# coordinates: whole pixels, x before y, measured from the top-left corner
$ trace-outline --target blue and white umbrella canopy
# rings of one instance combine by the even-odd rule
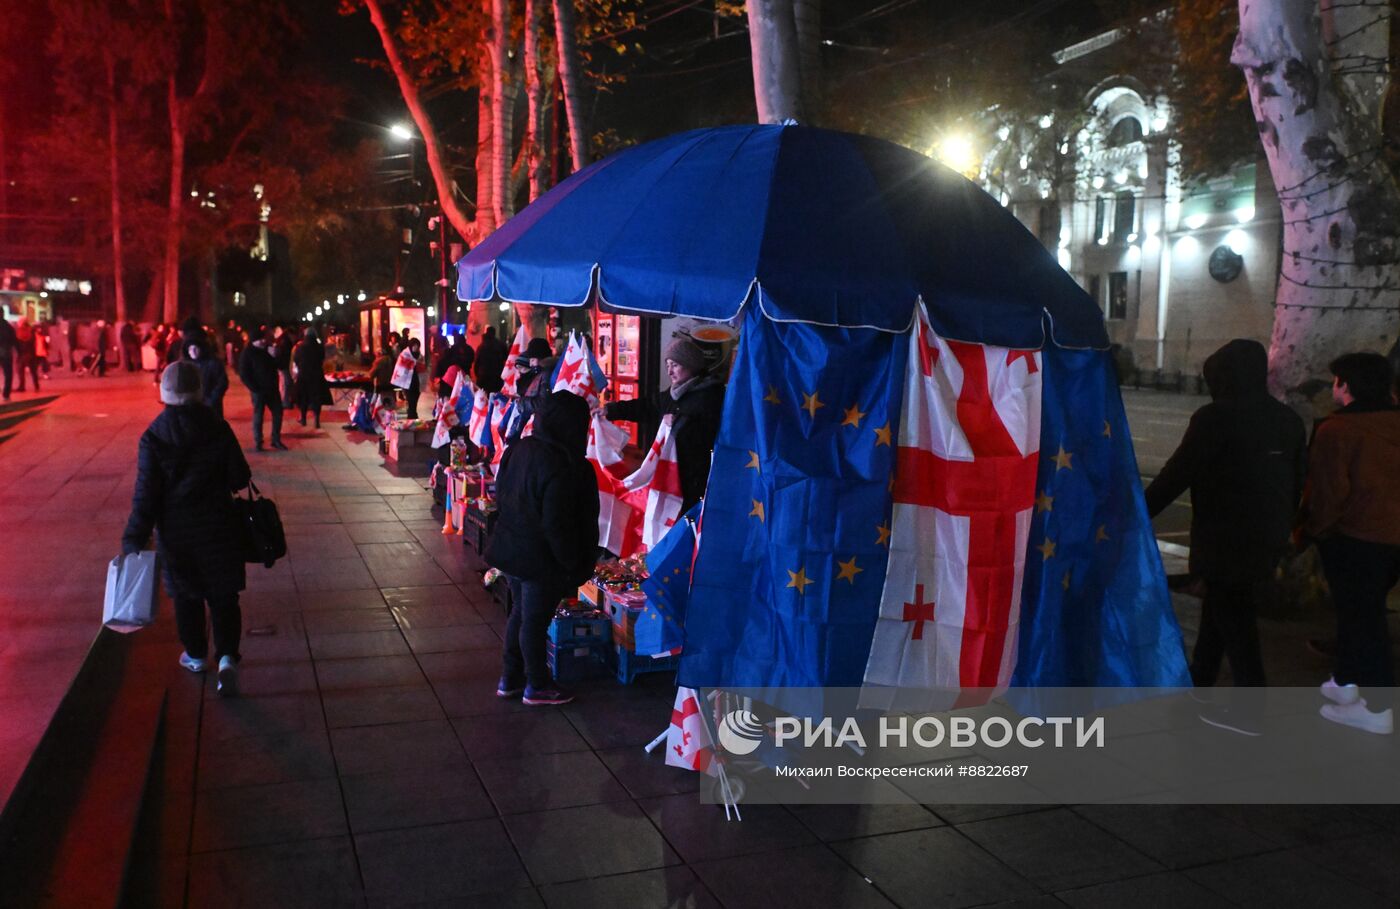
[[[877,139],[799,126],[736,126],[693,131],[625,150],[570,177],[499,229],[458,263],[458,297],[579,307],[596,300],[611,310],[729,321],[747,306],[704,507],[704,526],[685,612],[675,598],[655,605],[686,630],[679,682],[690,687],[848,686],[866,682],[877,622],[890,623],[883,600],[892,551],[917,553],[927,540],[897,548],[890,531],[898,453],[911,451],[899,435],[908,370],[932,370],[909,354],[921,300],[937,338],[1001,348],[993,356],[1041,382],[1035,466],[1018,474],[1018,502],[967,508],[1003,522],[1024,517],[1026,541],[996,544],[1024,562],[1019,603],[1006,586],[993,614],[955,613],[947,623],[999,644],[981,649],[996,656],[1014,641],[1012,685],[1134,687],[1188,684],[1183,651],[1150,524],[1099,308],[1009,212],[966,179],[916,153]],[[936,621],[916,584],[903,622]],[[988,562],[953,553],[971,576],[988,577]],[[988,396],[975,390],[946,408],[949,414]],[[972,460],[994,461],[1006,452],[973,448]]]
[[[1075,348],[1107,348],[1101,311],[1040,244],[1005,208],[969,181],[922,155],[878,139],[801,126],[754,125],[713,128],[687,132],[624,150],[573,175],[541,197],[458,262],[458,296],[465,301],[494,299],[565,306],[585,305],[595,292],[606,307],[632,312],[730,321],[746,302],[757,303],[772,320],[899,332],[909,328],[919,298],[928,305],[933,328],[944,337],[1023,349],[1055,344]]]

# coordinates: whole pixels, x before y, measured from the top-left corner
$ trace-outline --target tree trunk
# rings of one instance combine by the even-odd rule
[[[170,177],[163,281],[164,299],[162,321],[172,324],[179,321],[179,276],[184,197],[185,131],[180,100],[178,96],[176,75],[173,69],[168,79],[168,102],[171,139],[170,144]]]
[[[123,224],[121,209],[121,186],[119,162],[118,123],[118,103],[116,88],[114,55],[109,47],[103,50],[107,93],[109,160],[111,203],[111,232],[115,318],[118,323],[126,321],[128,317],[124,283]]]
[[[794,17],[799,55],[800,89],[801,93],[799,105],[810,123],[815,124],[815,117],[822,107],[821,52],[821,0],[794,0]]]
[[[483,84],[478,90],[478,110],[477,114],[478,134],[476,156],[476,169],[477,185],[475,221],[478,241],[493,232],[497,226],[494,198],[493,117],[492,92],[486,83],[490,80],[483,80]]]
[[[416,84],[406,62],[401,55],[385,17],[379,0],[364,0],[373,24],[379,34],[390,68],[394,74],[402,96],[423,141],[427,161],[435,186],[443,214],[460,236],[471,241],[479,240],[475,227],[459,205],[453,190],[453,182],[447,170],[440,140],[423,104]]]
[[[506,222],[513,214],[513,197],[511,193],[511,171],[514,158],[513,151],[514,103],[518,94],[518,87],[511,78],[510,41],[510,0],[492,0],[492,20],[490,42],[488,46],[491,63],[492,97],[492,153],[493,203],[498,227]]]
[[[1270,356],[1270,388],[1304,413],[1325,406],[1331,379],[1327,364],[1338,355],[1359,349],[1388,353],[1400,333],[1400,191],[1381,159],[1382,139],[1376,112],[1385,83],[1390,13],[1387,5],[1361,5],[1344,16],[1320,13],[1317,0],[1240,0],[1240,29],[1231,60],[1244,71],[1260,135],[1282,207],[1283,245]],[[1324,17],[1337,37],[1330,52],[1324,38]]]
[[[581,95],[582,70],[577,49],[573,0],[553,0],[559,78],[561,83],[569,135],[569,143],[572,168],[575,173],[584,168],[588,162],[589,128],[582,108]]]
[[[746,0],[750,37],[753,77],[758,119],[760,123],[773,124],[800,119],[802,111],[800,106],[801,80],[797,31],[792,0]]]
[[[544,168],[546,97],[539,46],[541,17],[540,0],[525,0],[524,55],[525,81],[528,106],[526,148],[529,178],[529,198],[532,202],[547,189]]]

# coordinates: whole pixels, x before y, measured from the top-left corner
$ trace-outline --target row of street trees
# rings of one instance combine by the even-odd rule
[[[91,261],[75,247],[72,266],[109,278],[117,319],[148,317],[172,322],[193,310],[198,291],[180,284],[192,265],[207,266],[229,250],[250,250],[268,228],[285,232],[297,248],[323,247],[306,262],[323,266],[325,272],[300,275],[309,290],[342,286],[358,259],[349,249],[364,219],[346,213],[373,205],[373,175],[380,152],[372,142],[349,146],[334,137],[344,92],[320,77],[297,50],[307,38],[293,8],[276,0],[55,0],[8,19],[8,48],[44,35],[46,54],[31,59],[36,65],[6,75],[8,90],[40,96],[39,117],[27,125],[17,183],[32,205],[81,204],[83,217],[100,221],[109,246]],[[232,270],[255,276],[272,265],[264,259]],[[132,302],[133,291],[145,288],[145,306]],[[376,226],[387,237],[388,223]]]
[[[567,167],[576,171],[589,163],[592,138],[586,98],[608,80],[590,67],[596,54],[624,55],[640,48],[621,39],[638,25],[639,0],[479,0],[434,4],[390,4],[381,0],[344,0],[341,10],[350,15],[364,9],[380,38],[386,60],[422,141],[443,217],[468,244],[474,245],[514,215],[518,203],[531,201],[551,186],[558,172],[556,146],[567,149]],[[475,98],[475,144],[454,148],[442,138],[441,121],[458,122],[464,119],[430,109],[433,97],[447,97],[462,105]],[[544,314],[522,305],[520,315],[542,333]],[[524,106],[524,134],[516,137],[517,115]],[[462,188],[469,174],[474,176],[474,196]]]

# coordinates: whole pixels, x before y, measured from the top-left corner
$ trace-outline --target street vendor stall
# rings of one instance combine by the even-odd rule
[[[870,138],[786,124],[697,130],[628,149],[569,177],[458,261],[460,299],[598,306],[612,315],[688,316],[738,325],[741,337],[704,504],[704,531],[685,577],[689,605],[671,607],[685,632],[679,682],[692,687],[865,685],[937,690],[1023,685],[1175,685],[1187,681],[1179,636],[1144,506],[1100,310],[1013,216],[973,184],[913,151]]]

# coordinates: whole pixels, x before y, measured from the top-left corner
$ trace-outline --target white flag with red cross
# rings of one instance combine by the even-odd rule
[[[468,422],[468,434],[471,441],[480,447],[486,447],[490,441],[489,425],[488,420],[491,408],[490,394],[483,389],[477,388],[474,395],[472,409]]]
[[[700,772],[712,774],[716,773],[714,758],[715,752],[714,744],[705,725],[702,712],[707,706],[693,688],[679,688],[676,697],[666,743],[666,764]]]
[[[598,404],[600,395],[607,386],[607,379],[591,350],[579,334],[571,333],[567,346],[561,360],[552,391],[569,391],[584,398],[592,407]]]
[[[920,305],[918,330],[912,333],[895,468],[888,565],[880,608],[864,679],[868,685],[929,689],[1005,688],[1015,666],[1022,578],[1033,510],[1040,435],[1041,381],[1038,353],[948,340],[935,335]]]
[[[608,468],[622,461],[624,448],[629,440],[628,432],[595,413],[590,426],[586,456],[595,471],[599,494],[598,545],[622,558],[635,553],[641,542],[641,512],[636,512],[626,499],[626,491],[619,480]]]
[[[466,377],[466,373],[453,367],[449,372],[456,370],[450,396],[441,404],[430,448],[439,448],[449,442],[449,431],[461,422],[459,408],[465,396],[471,395],[473,391],[472,385]]]
[[[636,471],[620,482],[626,492],[625,499],[632,508],[642,514],[640,533],[642,546],[650,548],[674,525],[681,513],[682,495],[677,460],[675,440],[671,432],[673,415],[669,414],[663,417],[656,436],[643,461]]]
[[[519,375],[519,371],[516,365],[516,359],[521,356],[528,345],[530,339],[523,323],[519,329],[507,353],[506,361],[501,374],[503,384],[502,393],[513,396],[518,394],[517,386]]]

